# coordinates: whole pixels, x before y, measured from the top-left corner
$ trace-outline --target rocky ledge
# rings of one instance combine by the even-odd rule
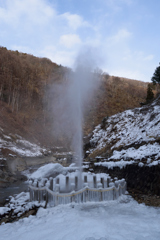
[[[109,174],[112,178],[116,177],[121,178],[125,178],[125,179],[127,183],[127,189],[130,195],[136,199],[139,203],[143,202],[147,205],[156,206],[160,206],[160,165],[152,166],[143,166],[141,167],[137,164],[133,164],[129,165],[125,165],[127,166],[122,168],[117,167],[111,168],[113,169],[108,169],[107,167],[101,166],[94,166],[93,169],[94,172],[104,172]]]

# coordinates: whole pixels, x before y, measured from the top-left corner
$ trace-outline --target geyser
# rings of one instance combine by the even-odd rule
[[[64,77],[64,81],[58,84],[53,84],[47,93],[50,97],[49,103],[50,107],[49,107],[51,114],[53,118],[53,130],[54,136],[59,142],[63,144],[68,143],[72,150],[75,154],[76,158],[76,163],[80,169],[82,165],[83,153],[83,122],[84,112],[87,106],[88,107],[92,97],[93,93],[96,88],[98,82],[98,78],[102,75],[95,74],[94,70],[95,66],[92,55],[92,52],[88,51],[89,52],[82,53],[78,56],[75,65],[74,71],[70,70],[67,71]]]
[[[70,87],[70,95],[72,98],[70,104],[70,105],[73,109],[73,121],[75,124],[74,128],[74,132],[72,142],[72,147],[76,154],[77,161],[76,161],[79,168],[79,179],[81,179],[82,171],[83,151],[83,115],[85,108],[85,104],[89,103],[88,102],[89,97],[90,97],[93,86],[92,87],[93,81],[93,73],[91,73],[91,69],[86,65],[80,63],[77,66],[74,73],[72,75],[72,83]],[[80,189],[82,184],[83,183],[79,182],[79,187]]]
[[[73,112],[71,116],[72,116],[73,128],[72,149],[73,149],[76,155],[76,161],[77,165],[79,168],[79,175],[80,173],[79,179],[83,178],[82,177],[82,172],[83,150],[83,130],[84,116],[84,112],[86,108],[90,101],[94,91],[96,88],[98,81],[97,76],[99,76],[94,73],[94,69],[93,60],[89,58],[91,58],[91,55],[82,54],[77,58],[75,70],[72,74],[71,79],[70,91],[69,92],[71,99],[70,103],[70,107],[71,107]],[[79,188],[81,188],[82,183],[79,183]]]
[[[75,154],[75,161],[81,172],[82,171],[83,149],[83,133],[84,113],[86,106],[88,107],[90,101],[94,91],[96,88],[98,82],[98,78],[102,75],[94,73],[95,65],[93,59],[92,51],[87,50],[89,51],[85,51],[78,56],[76,61],[74,71],[68,71],[65,77],[66,81],[60,84],[54,84],[50,90],[51,94],[54,98],[53,103],[53,122],[54,120],[53,127],[54,135],[58,139],[63,138],[68,140],[70,144],[71,148]]]

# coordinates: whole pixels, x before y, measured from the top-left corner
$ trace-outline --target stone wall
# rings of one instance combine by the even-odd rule
[[[120,169],[119,167],[114,167],[113,169],[109,169],[105,167],[99,166],[94,166],[94,171],[97,172],[103,172],[107,173],[112,177],[125,178],[125,179],[127,183],[127,188],[131,190],[134,189],[138,190],[145,194],[149,194],[156,195],[160,196],[160,165],[154,166],[150,166],[152,167],[146,166],[140,167],[136,164],[131,164],[133,165],[128,165],[124,168]]]

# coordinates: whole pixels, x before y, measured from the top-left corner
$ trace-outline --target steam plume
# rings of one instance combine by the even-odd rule
[[[53,121],[53,126],[54,132],[57,138],[58,139],[62,138],[69,142],[73,151],[74,151],[78,159],[77,163],[80,168],[82,164],[83,154],[83,114],[87,104],[89,104],[89,99],[90,101],[98,82],[97,76],[94,72],[95,64],[93,56],[93,51],[89,50],[81,52],[77,58],[75,65],[74,71],[70,71],[70,72],[67,76],[67,81],[60,84],[54,84],[50,90],[54,99],[52,103],[53,105],[52,110],[53,116],[54,114]]]

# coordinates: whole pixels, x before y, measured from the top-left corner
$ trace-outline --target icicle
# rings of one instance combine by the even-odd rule
[[[50,181],[50,190],[53,191],[53,178],[51,176]]]
[[[66,192],[69,192],[69,176],[66,176]]]
[[[75,191],[79,190],[78,189],[78,178],[79,177],[75,176]]]
[[[104,178],[102,176],[101,179],[102,188],[104,188]]]
[[[93,176],[93,187],[96,188],[97,188],[97,180],[96,176]]]

